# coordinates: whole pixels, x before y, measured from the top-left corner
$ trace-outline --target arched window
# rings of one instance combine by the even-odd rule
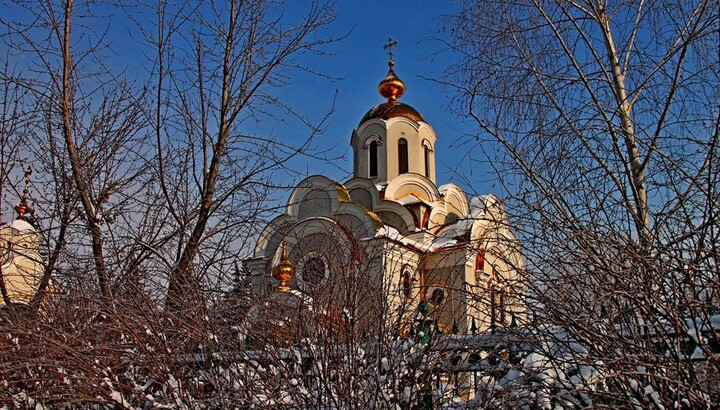
[[[425,176],[429,178],[430,176],[430,158],[429,149],[428,145],[423,144],[423,148],[424,154],[425,175]]]
[[[398,140],[398,159],[399,169],[398,173],[401,174],[407,173],[409,171],[408,162],[408,143],[406,139],[402,138]]]
[[[506,319],[505,293],[503,289],[502,290],[499,296],[498,306],[500,325],[505,326],[507,322]]]
[[[412,294],[412,277],[411,273],[408,269],[404,269],[402,275],[401,281],[402,289],[402,293],[405,298],[409,298]]]
[[[491,281],[489,283],[490,320],[491,329],[497,326],[505,326],[507,323],[506,299],[505,296],[506,290],[499,282],[500,275],[494,267],[492,267]]]
[[[485,249],[479,249],[477,256],[476,254],[475,267],[475,271],[484,271],[485,253]]]
[[[498,293],[494,286],[490,288],[489,300],[490,298],[490,327],[494,329],[497,325],[497,311],[498,307],[499,297]]]
[[[378,145],[377,141],[372,141],[369,146],[369,173],[368,177],[370,178],[378,176]]]

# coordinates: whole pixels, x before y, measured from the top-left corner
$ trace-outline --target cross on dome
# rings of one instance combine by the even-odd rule
[[[389,37],[387,42],[383,47],[383,48],[388,50],[389,57],[389,61],[394,63],[393,58],[393,54],[392,47],[398,44],[397,41],[390,37]]]
[[[378,86],[378,91],[383,97],[387,98],[389,103],[393,103],[404,94],[405,88],[405,84],[395,73],[392,47],[397,45],[397,41],[391,38],[389,38],[387,43],[382,47],[388,50],[389,58],[388,64],[389,68],[387,76],[382,80]]]
[[[15,207],[15,209],[18,214],[18,219],[23,220],[26,214],[32,212],[32,210],[27,203],[28,194],[28,190],[29,180],[32,173],[32,169],[29,165],[24,174],[24,186],[22,196],[20,202]]]

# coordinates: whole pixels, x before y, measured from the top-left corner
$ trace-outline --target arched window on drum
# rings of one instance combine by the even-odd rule
[[[409,171],[408,143],[406,139],[400,138],[398,141],[398,173],[401,174],[408,173]]]
[[[430,178],[431,174],[431,170],[430,169],[431,165],[431,161],[430,157],[431,153],[430,143],[426,140],[423,140],[423,154],[425,177]]]
[[[379,145],[377,141],[373,140],[369,145],[369,168],[368,177],[370,178],[377,177],[378,173],[378,145]]]

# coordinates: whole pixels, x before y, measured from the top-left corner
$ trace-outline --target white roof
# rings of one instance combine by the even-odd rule
[[[420,203],[424,204],[429,205],[426,201],[412,194],[409,194],[397,200],[396,201],[405,206],[408,205]]]
[[[8,226],[15,229],[19,231],[31,231],[35,232],[36,230],[31,224],[24,220],[20,219],[16,219],[11,222]]]
[[[411,246],[423,252],[431,252],[454,246],[459,243],[456,237],[466,231],[466,223],[462,220],[457,223],[450,226],[453,228],[447,227],[443,229],[446,234],[435,237],[428,241],[418,241],[407,237],[402,234],[396,229],[386,225],[377,231],[375,237],[377,238],[384,237],[401,243],[406,246]]]

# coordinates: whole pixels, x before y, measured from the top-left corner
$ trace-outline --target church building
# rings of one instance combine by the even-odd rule
[[[437,184],[436,163],[436,132],[419,111],[400,100],[406,89],[405,83],[396,75],[391,54],[387,76],[379,82],[378,91],[385,100],[365,113],[351,134],[350,143],[353,154],[353,178],[341,183],[320,175],[309,176],[291,191],[283,213],[265,227],[258,240],[252,257],[244,262],[252,272],[253,291],[259,297],[286,294],[321,302],[335,322],[352,321],[355,331],[376,333],[383,326],[396,328],[399,333],[407,332],[420,309],[426,312],[440,331],[462,333],[479,332],[525,320],[522,272],[524,264],[519,245],[509,226],[502,202],[492,194],[470,198],[454,183]]]
[[[31,210],[27,202],[29,172],[25,173],[25,186],[20,203],[15,208],[18,217],[11,222],[0,227],[0,291],[0,308],[9,304],[28,304],[37,294],[44,270],[43,262],[39,250],[43,235],[27,220]]]

